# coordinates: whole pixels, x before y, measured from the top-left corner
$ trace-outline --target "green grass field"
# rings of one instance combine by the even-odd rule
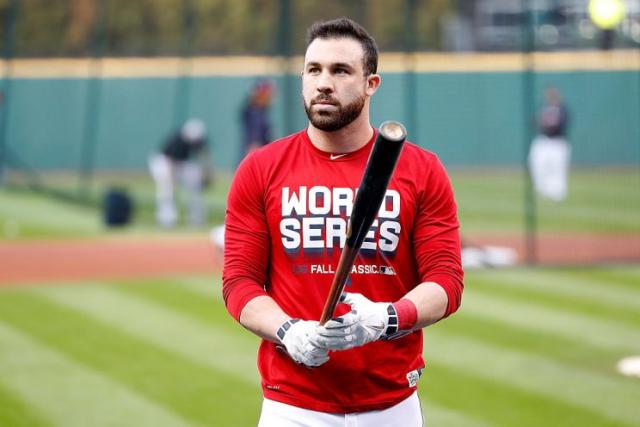
[[[611,233],[640,232],[640,168],[627,168],[625,169],[574,169],[569,180],[569,194],[565,201],[558,203],[539,198],[535,199],[537,223],[539,231],[559,232],[600,232]],[[500,232],[515,232],[523,230],[525,226],[525,178],[522,171],[512,170],[495,170],[479,171],[451,170],[451,176],[459,206],[460,219],[463,231]]]
[[[256,424],[261,400],[255,358],[258,340],[233,321],[222,306],[219,277],[176,277],[142,280],[47,284],[0,289],[0,427],[75,426],[252,426]],[[467,273],[463,307],[455,316],[426,330],[425,354],[429,364],[419,386],[428,426],[640,426],[640,379],[622,377],[615,371],[616,362],[623,357],[640,354],[640,264],[625,266],[543,269],[472,270]],[[97,177],[87,203],[78,203],[12,186],[0,190],[0,240],[88,238],[106,235],[100,212],[100,197],[110,185],[126,186],[136,200],[137,214],[133,226],[107,233],[115,238],[141,238],[159,231],[153,222],[153,188],[148,178],[140,176]],[[540,231],[606,233],[640,233],[640,171],[636,169],[573,171],[569,198],[559,205],[537,199]],[[524,180],[521,171],[455,171],[450,171],[458,200],[463,231],[510,233],[522,231],[524,222]],[[229,178],[222,176],[208,192],[211,225],[222,221]],[[71,194],[76,186],[73,177],[61,175],[46,180],[54,188]],[[180,227],[171,233],[207,233]]]
[[[126,188],[135,201],[136,211],[133,225],[114,234],[141,234],[157,232],[153,211],[153,183],[145,174],[102,174],[95,177],[86,203],[74,203],[45,194],[31,192],[18,185],[0,190],[0,236],[9,239],[89,237],[103,234],[105,230],[101,222],[100,203],[105,191],[113,185]],[[568,199],[560,204],[537,199],[538,230],[542,231],[628,233],[640,233],[640,169],[635,168],[619,169],[590,169],[574,170],[570,180],[570,191]],[[472,171],[453,169],[451,175],[458,203],[463,232],[487,232],[514,233],[521,232],[525,225],[525,181],[522,171],[501,169]],[[211,224],[222,223],[230,176],[221,172],[206,194]],[[68,174],[53,174],[44,176],[49,186],[67,197],[77,194],[77,178]],[[190,231],[183,226],[178,228],[178,232]]]
[[[75,283],[0,289],[0,426],[22,427],[45,426],[255,426],[261,400],[255,359],[258,340],[232,320],[221,303],[219,279],[211,277],[178,277],[154,280]],[[640,426],[640,379],[622,377],[614,369],[619,358],[640,353],[640,266],[603,268],[482,271],[468,272],[462,310],[453,317],[426,330],[425,355],[429,363],[419,386],[428,426]]]
[[[95,175],[90,191],[83,197],[78,189],[77,176],[67,173],[43,173],[42,180],[47,184],[41,191],[31,191],[25,183],[10,179],[10,185],[0,188],[0,238],[15,240],[41,238],[53,239],[66,238],[83,238],[101,236],[106,232],[116,235],[141,235],[159,232],[158,227],[155,222],[154,203],[154,187],[150,177],[142,173],[116,174],[111,172]],[[107,230],[102,221],[102,205],[104,196],[109,188],[124,188],[132,199],[134,204],[133,224],[125,228]],[[230,182],[230,175],[220,173],[214,183],[205,192],[210,224],[223,223],[226,197]],[[202,232],[202,230],[194,230],[181,223],[173,232],[179,233],[192,232]],[[183,205],[179,192],[179,203]]]

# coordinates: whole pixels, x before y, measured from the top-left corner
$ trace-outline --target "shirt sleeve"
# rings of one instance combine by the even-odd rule
[[[239,321],[240,315],[246,304],[255,297],[267,294],[264,288],[267,276],[267,264],[269,257],[269,237],[264,200],[264,189],[254,155],[249,155],[240,165],[233,180],[228,197],[225,221],[225,235],[223,281],[222,292],[227,309],[234,318]]]
[[[457,310],[461,303],[463,288],[463,271],[461,263],[461,247],[456,203],[448,176],[441,162],[436,156],[432,162],[425,185],[419,195],[418,211],[413,240],[414,251],[417,262],[419,275],[421,282],[434,282],[440,285],[445,291],[448,297],[448,302],[444,317],[448,316]]]

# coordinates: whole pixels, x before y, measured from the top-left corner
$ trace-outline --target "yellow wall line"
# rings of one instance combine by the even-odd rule
[[[100,75],[111,78],[144,77],[171,77],[182,74],[190,74],[196,76],[245,76],[278,74],[285,67],[295,74],[300,70],[303,59],[299,55],[287,62],[277,57],[245,56],[216,56],[212,57],[194,57],[186,60],[176,57],[146,58],[105,58],[99,61],[88,59],[55,58],[51,59],[16,59],[9,62],[0,59],[0,74],[5,75],[8,71],[15,78],[85,78],[91,75],[92,67],[99,67]],[[526,65],[526,56],[516,53],[462,53],[458,54],[426,53],[407,55],[400,53],[383,53],[380,57],[380,72],[386,73],[404,72],[412,63],[417,72],[495,72],[522,71]],[[640,50],[616,50],[614,51],[540,52],[532,54],[531,58],[535,71],[575,71],[588,70],[609,71],[640,70]]]

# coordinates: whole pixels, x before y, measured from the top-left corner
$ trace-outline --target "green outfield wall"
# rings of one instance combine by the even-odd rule
[[[516,166],[522,163],[529,132],[525,110],[539,108],[544,87],[552,84],[560,89],[571,112],[570,140],[573,145],[573,160],[576,165],[640,165],[640,66],[629,69],[539,70],[530,74],[531,94],[525,94],[525,71],[517,66],[512,69],[445,70],[420,70],[411,76],[401,71],[382,72],[383,82],[372,103],[372,120],[376,124],[391,118],[409,123],[411,140],[438,153],[448,166]],[[90,99],[98,100],[89,111],[95,114],[95,133],[92,166],[96,168],[136,169],[145,167],[148,156],[175,127],[179,118],[191,116],[202,118],[210,128],[213,162],[219,169],[233,169],[238,161],[240,137],[239,111],[247,93],[257,76],[250,73],[234,75],[194,75],[186,81],[174,75],[140,75],[107,75],[91,83],[88,75],[49,76],[15,75],[3,82],[9,96],[4,106],[7,116],[6,145],[14,157],[34,168],[43,169],[80,169],[87,132],[85,126]],[[273,77],[279,90],[272,109],[275,137],[306,125],[300,98],[299,78],[292,75],[286,80],[274,72]],[[94,98],[88,97],[88,90],[94,91]],[[287,84],[290,100],[285,97]]]

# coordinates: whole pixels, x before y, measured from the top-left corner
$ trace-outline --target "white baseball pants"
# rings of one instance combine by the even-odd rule
[[[164,227],[171,227],[175,225],[178,219],[178,212],[176,204],[175,186],[178,182],[185,190],[188,209],[188,223],[192,225],[204,225],[206,218],[206,212],[202,189],[203,170],[201,165],[194,161],[174,162],[162,154],[155,154],[150,157],[149,162],[150,171],[156,185],[156,216],[158,223]]]
[[[410,397],[390,408],[383,410],[346,414],[336,414],[314,411],[300,408],[268,399],[264,399],[258,427],[423,427],[424,423],[419,399],[415,391]]]
[[[568,180],[571,152],[571,148],[563,138],[549,138],[542,136],[538,136],[533,142],[530,148],[529,159],[529,165],[534,186],[537,192],[543,196],[555,201],[561,201],[566,198],[568,190]]]

